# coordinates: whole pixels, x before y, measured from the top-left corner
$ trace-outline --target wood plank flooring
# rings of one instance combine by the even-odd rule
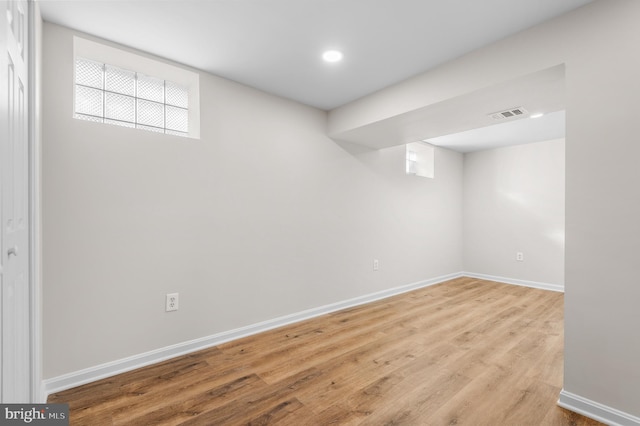
[[[563,362],[563,294],[467,278],[461,278],[377,302],[352,308],[224,344],[148,367],[51,395],[49,403],[69,403],[71,425],[417,425],[596,425],[601,424],[555,405],[562,386]]]

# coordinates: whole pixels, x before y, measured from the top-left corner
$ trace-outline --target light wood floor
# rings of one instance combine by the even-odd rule
[[[70,404],[72,426],[83,425],[428,425],[595,425],[599,423],[557,407],[556,402],[562,386],[563,364],[563,294],[467,278],[455,280],[246,338],[52,395],[48,402]]]

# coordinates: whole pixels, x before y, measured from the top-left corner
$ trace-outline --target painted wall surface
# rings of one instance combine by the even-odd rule
[[[469,272],[556,285],[564,285],[564,250],[565,144],[563,139],[469,153],[464,155],[463,214],[464,255],[463,260],[465,271]],[[516,252],[523,252],[524,261],[516,261]]]
[[[44,25],[43,172],[44,378],[50,378],[145,352],[316,307],[462,270],[462,154],[437,149],[435,180],[405,175],[405,146],[376,151],[336,143],[326,136],[326,113],[201,72],[201,140],[193,140],[73,119],[73,31],[48,23]],[[180,292],[180,310],[164,313],[165,293]],[[373,258],[380,260],[380,271],[373,272]]]
[[[640,417],[640,337],[637,327],[640,323],[638,263],[640,251],[640,199],[637,195],[640,172],[636,159],[640,157],[640,121],[632,109],[637,108],[637,96],[640,92],[640,55],[636,54],[640,41],[640,2],[632,1],[598,2],[584,13],[591,12],[598,35],[588,30],[584,31],[567,79],[568,96],[566,153],[567,157],[565,345],[565,390]],[[613,50],[609,44],[618,43]]]
[[[640,42],[640,2],[633,0],[598,0],[570,13],[527,30],[455,60],[436,69],[332,111],[328,120],[332,134],[351,129],[467,92],[561,64],[565,64],[567,125],[566,132],[565,320],[565,376],[564,387],[566,391],[635,416],[640,416],[640,338],[636,328],[640,322],[640,286],[637,276],[637,260],[640,250],[640,197],[636,196],[640,173],[637,162],[640,157],[640,121],[637,117],[637,96],[640,91],[640,57],[637,53]]]

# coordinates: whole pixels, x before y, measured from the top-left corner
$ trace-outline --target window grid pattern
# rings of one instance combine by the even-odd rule
[[[76,58],[75,97],[75,118],[180,136],[188,136],[188,89],[176,83],[82,58]]]

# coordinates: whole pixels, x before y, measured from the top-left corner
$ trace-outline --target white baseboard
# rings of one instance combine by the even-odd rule
[[[459,272],[438,277],[346,300],[288,315],[228,331],[162,348],[144,353],[44,380],[42,385],[43,393],[43,404],[50,394],[153,364],[182,355],[214,346],[237,339],[340,310],[368,303],[464,276],[463,272]]]
[[[611,426],[640,426],[640,418],[607,406],[572,393],[568,392],[563,389],[560,394],[559,399],[557,404],[561,407],[601,422]]]
[[[534,288],[559,292],[564,292],[564,285],[558,284],[543,283],[539,282],[516,279],[477,273],[469,272],[464,272],[463,275],[468,277],[481,279],[522,286]]]

